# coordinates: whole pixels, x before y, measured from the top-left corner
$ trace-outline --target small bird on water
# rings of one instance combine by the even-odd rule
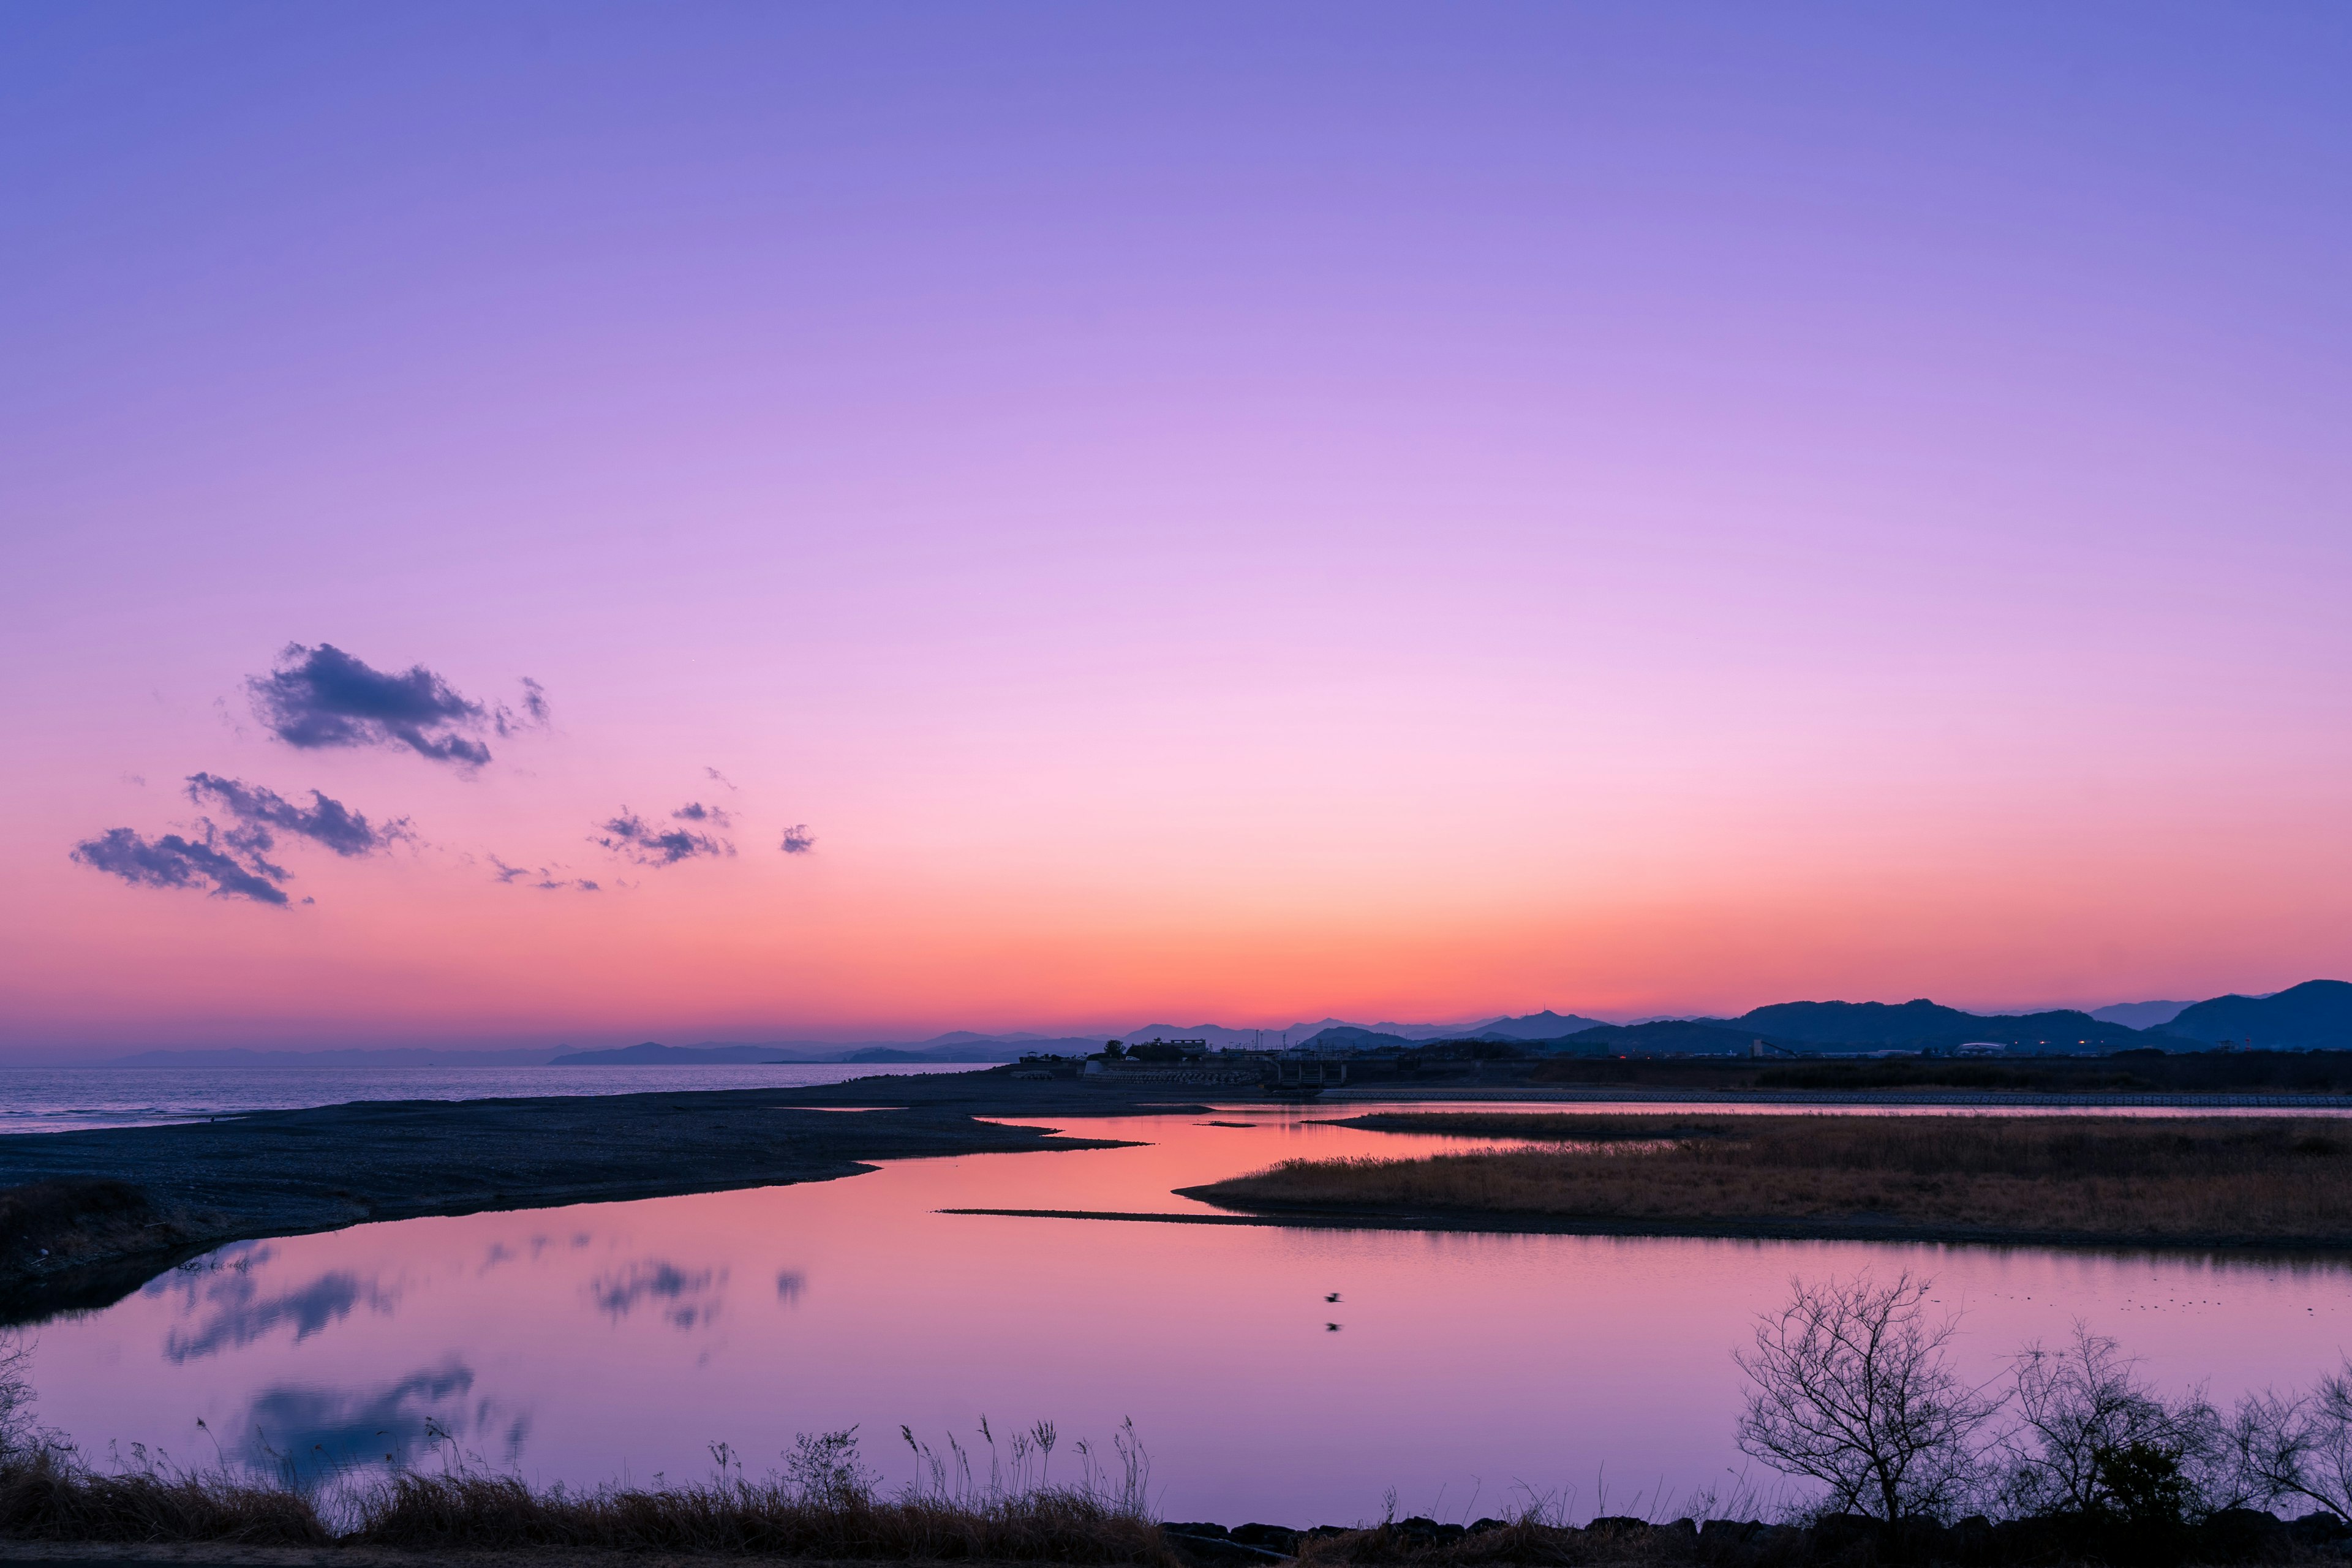
[[[1339,1292],[1328,1293],[1325,1299],[1328,1303],[1338,1303],[1341,1299]]]

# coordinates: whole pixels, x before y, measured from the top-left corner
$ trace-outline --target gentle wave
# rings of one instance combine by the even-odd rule
[[[618,1067],[364,1068],[318,1067],[0,1068],[0,1135],[183,1123],[262,1110],[300,1109],[360,1101],[526,1098],[761,1088],[807,1088],[866,1078],[971,1070],[981,1064],[723,1064]]]

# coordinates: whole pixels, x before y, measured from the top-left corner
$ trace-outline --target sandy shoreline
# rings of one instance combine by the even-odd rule
[[[71,1258],[13,1255],[0,1269],[0,1321],[23,1321],[59,1310],[106,1305],[173,1264],[229,1241],[333,1229],[373,1221],[625,1200],[830,1179],[868,1172],[878,1160],[1105,1146],[1101,1141],[1054,1133],[1070,1121],[1134,1113],[1142,1107],[1202,1110],[1162,1084],[1110,1089],[982,1072],[867,1079],[820,1087],[471,1100],[383,1101],[257,1113],[203,1122],[0,1139],[0,1188],[56,1179],[110,1178],[141,1189],[160,1216],[127,1245],[111,1241]],[[1010,1125],[978,1119],[1007,1116],[1035,1124]],[[854,1105],[892,1108],[841,1114]]]

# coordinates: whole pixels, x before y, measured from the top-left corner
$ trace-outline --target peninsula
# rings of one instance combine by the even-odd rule
[[[247,1114],[183,1124],[0,1139],[0,1322],[108,1303],[178,1261],[233,1240],[324,1230],[378,1220],[631,1199],[836,1178],[867,1172],[878,1159],[1108,1146],[1104,1141],[1056,1136],[1055,1125],[1010,1125],[982,1118],[1030,1117],[1045,1123],[1132,1113],[1143,1103],[1192,1110],[1164,1086],[1098,1087],[1073,1082],[1017,1082],[998,1072],[869,1079],[824,1087],[465,1100],[378,1101]]]

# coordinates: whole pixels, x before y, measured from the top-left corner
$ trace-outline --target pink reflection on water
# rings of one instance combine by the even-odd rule
[[[845,1181],[633,1203],[402,1222],[230,1247],[105,1311],[39,1331],[40,1414],[93,1450],[138,1439],[185,1459],[347,1459],[423,1458],[428,1416],[484,1458],[546,1482],[699,1474],[719,1438],[761,1462],[803,1431],[861,1425],[871,1458],[904,1479],[899,1423],[928,1437],[1051,1417],[1067,1437],[1104,1437],[1131,1415],[1152,1451],[1160,1505],[1172,1517],[1348,1521],[1376,1512],[1391,1484],[1406,1508],[1456,1516],[1502,1510],[1520,1485],[1566,1494],[1582,1513],[1726,1479],[1740,1386],[1728,1352],[1791,1276],[1906,1266],[1935,1275],[1944,1304],[1966,1311],[1968,1353],[1988,1372],[2024,1338],[2062,1336],[2077,1316],[2118,1337],[2175,1386],[2210,1378],[2217,1397],[2264,1382],[2305,1382],[2352,1342],[2345,1264],[1843,1244],[1317,1231],[938,1215],[946,1205],[1176,1211],[1170,1190],[1296,1157],[1432,1150],[1433,1141],[1332,1127],[1329,1107],[1074,1121],[1071,1135],[1143,1140],[1141,1147],[900,1162]]]

